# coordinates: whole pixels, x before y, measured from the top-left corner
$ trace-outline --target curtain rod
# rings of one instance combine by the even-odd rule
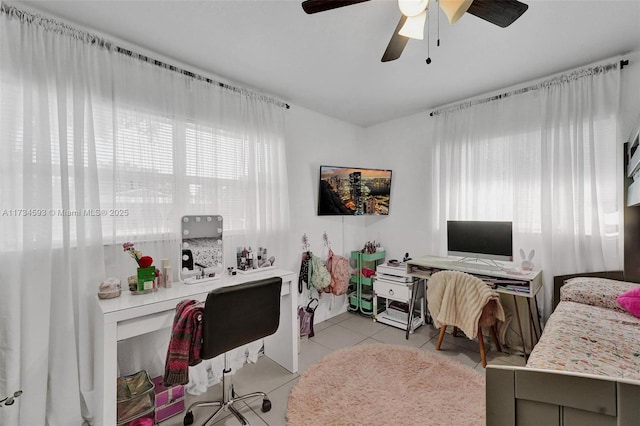
[[[118,53],[123,54],[150,64],[164,68],[168,70],[182,74],[191,78],[211,84],[215,84],[222,88],[235,92],[235,93],[242,94],[257,98],[261,100],[275,104],[275,105],[289,109],[290,105],[265,95],[254,92],[247,89],[241,88],[224,83],[216,81],[212,79],[181,68],[138,53],[131,50],[123,48],[119,46],[114,46],[114,48]]]
[[[210,78],[164,62],[119,46],[112,42],[102,37],[83,30],[78,29],[49,17],[22,10],[14,6],[10,6],[2,2],[0,5],[0,12],[23,22],[32,23],[39,25],[47,30],[75,38],[85,43],[93,45],[113,51],[186,76],[197,80],[216,85],[220,87],[238,94],[256,98],[263,101],[274,104],[282,108],[290,109],[290,105],[286,103],[265,95],[232,85],[216,81]]]
[[[569,80],[574,80],[589,75],[598,74],[619,68],[621,70],[629,64],[629,60],[622,59],[618,62],[602,65],[579,69],[575,71],[562,74],[558,76],[547,79],[537,84],[480,99],[459,103],[446,107],[439,108],[429,113],[429,116],[436,116],[446,112],[465,109],[469,107],[494,101],[500,99],[529,92],[554,85]]]

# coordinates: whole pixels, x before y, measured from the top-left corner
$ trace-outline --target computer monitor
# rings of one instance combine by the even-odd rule
[[[474,258],[480,258],[505,261],[513,261],[512,222],[504,221],[447,221],[447,250],[449,256],[458,256]]]

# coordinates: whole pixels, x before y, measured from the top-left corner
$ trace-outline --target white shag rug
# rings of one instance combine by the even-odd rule
[[[288,426],[366,425],[485,425],[485,378],[481,373],[438,354],[405,346],[372,344],[351,347],[332,352],[304,373],[290,395],[288,402],[287,422]]]

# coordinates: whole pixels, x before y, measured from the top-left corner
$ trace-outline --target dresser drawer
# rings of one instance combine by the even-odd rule
[[[410,287],[401,283],[394,283],[389,281],[385,281],[377,279],[374,283],[374,291],[378,297],[389,298],[401,301],[408,301],[410,298]]]

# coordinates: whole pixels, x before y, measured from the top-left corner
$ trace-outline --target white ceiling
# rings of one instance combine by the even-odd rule
[[[396,0],[376,0],[312,15],[303,13],[300,0],[182,1],[30,1],[22,3],[137,45],[239,84],[253,88],[287,102],[362,126],[367,126],[489,92],[632,51],[640,50],[640,1],[522,0],[529,5],[528,11],[508,28],[500,28],[467,13],[451,27],[441,12],[439,21],[441,47],[435,46],[438,17],[434,3],[430,6],[431,64],[426,63],[428,41],[410,40],[401,59],[381,64],[380,59],[400,17]]]

